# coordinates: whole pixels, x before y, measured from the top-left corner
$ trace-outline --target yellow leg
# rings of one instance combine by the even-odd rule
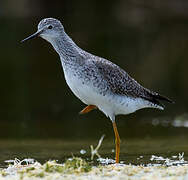
[[[89,105],[83,109],[80,113],[81,114],[85,114],[93,110],[93,109],[97,109],[98,108],[94,105]]]
[[[116,163],[119,163],[119,159],[120,149],[120,139],[119,135],[115,121],[113,122],[111,123],[113,123],[113,127],[115,136],[116,152]]]

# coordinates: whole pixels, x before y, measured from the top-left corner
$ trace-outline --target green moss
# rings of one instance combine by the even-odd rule
[[[66,162],[62,165],[63,164],[58,164],[54,161],[52,161],[45,163],[43,167],[44,167],[44,171],[48,173],[52,173],[56,172],[61,173],[76,173],[87,172],[91,171],[92,168],[90,164],[83,159],[78,157],[73,157],[73,158],[66,160]]]
[[[1,175],[5,177],[5,176],[9,175],[4,171],[3,172],[2,170]]]
[[[39,172],[41,173],[35,174],[36,177],[40,177],[41,178],[45,176],[44,172]]]
[[[26,171],[27,173],[36,169],[34,167],[30,167],[26,169]]]
[[[59,165],[61,164],[56,164],[56,162],[54,161],[50,162],[45,163],[44,168],[45,172],[51,173],[52,172],[59,172],[59,173],[63,172],[64,169],[63,166]]]
[[[79,172],[87,172],[91,171],[92,168],[90,164],[83,159],[78,157],[73,157],[72,159],[68,159],[65,163],[64,166],[64,170],[71,173],[72,172],[76,172],[74,171]]]

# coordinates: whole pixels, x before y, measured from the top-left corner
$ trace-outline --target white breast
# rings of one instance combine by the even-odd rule
[[[97,94],[91,86],[87,85],[84,82],[83,84],[83,80],[79,79],[78,77],[73,75],[73,73],[69,72],[64,72],[65,76],[65,79],[68,85],[74,94],[76,96],[84,103],[89,105],[90,104],[96,105],[94,104],[95,102],[95,98],[93,98],[97,96]]]

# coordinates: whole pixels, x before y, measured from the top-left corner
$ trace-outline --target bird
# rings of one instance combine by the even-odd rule
[[[174,102],[170,99],[144,87],[135,80],[124,70],[117,65],[106,59],[92,54],[84,50],[77,45],[68,35],[65,31],[63,26],[61,22],[57,19],[53,18],[45,18],[40,21],[38,25],[37,31],[33,34],[26,38],[21,41],[22,42],[32,39],[38,36],[49,42],[53,47],[58,54],[59,55],[64,74],[65,80],[71,90],[76,97],[80,99],[83,103],[87,105],[79,114],[84,114],[90,112],[91,110],[98,109],[101,111],[111,120],[114,132],[115,138],[115,145],[116,149],[115,158],[115,162],[119,164],[120,144],[120,138],[115,120],[115,116],[120,114],[124,115],[132,113],[140,109],[147,108],[154,108],[162,110],[164,109],[164,105],[160,101],[165,101],[170,103]]]

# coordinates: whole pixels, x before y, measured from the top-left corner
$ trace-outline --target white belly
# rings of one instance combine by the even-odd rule
[[[70,74],[65,72],[65,79],[68,85],[74,94],[76,96],[84,103],[88,105],[97,105],[97,103],[99,100],[100,99],[101,95],[97,93],[92,85],[88,85],[88,83],[86,84],[80,79],[76,76],[70,75]]]

